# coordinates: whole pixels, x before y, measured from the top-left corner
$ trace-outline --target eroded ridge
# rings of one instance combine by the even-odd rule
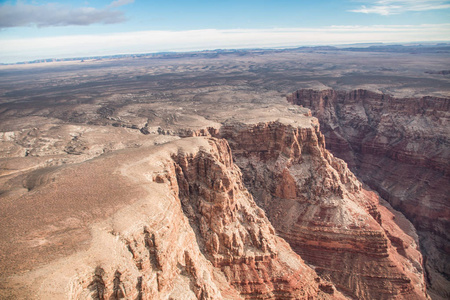
[[[328,294],[333,295],[335,291],[332,285],[321,280],[293,253],[285,242],[274,234],[274,230],[264,213],[254,202],[252,197],[243,185],[241,179],[241,173],[237,166],[233,164],[230,148],[225,140],[209,139],[212,149],[212,153],[200,152],[195,155],[187,155],[183,153],[179,153],[174,157],[179,193],[183,209],[196,233],[198,242],[204,253],[216,267],[223,271],[228,281],[247,299],[301,299],[311,297],[324,297]],[[335,297],[340,298],[337,292]],[[326,289],[326,293],[321,292]]]
[[[408,222],[400,216],[395,216],[387,207],[380,205],[379,198],[372,192],[365,190],[343,161],[334,157],[325,148],[324,138],[319,129],[318,123],[312,119],[313,125],[305,128],[278,121],[268,123],[229,125],[221,128],[221,135],[229,140],[237,164],[243,171],[244,181],[259,205],[263,207],[276,230],[306,262],[315,266],[318,273],[324,278],[330,279],[341,291],[359,299],[387,299],[395,297],[406,299],[426,299],[421,257],[412,227],[408,227],[410,236],[396,224]]]
[[[80,250],[62,259],[36,265],[31,261],[26,262],[32,271],[8,278],[8,287],[14,287],[13,296],[40,299],[201,299],[345,299],[330,282],[319,277],[311,267],[307,266],[282,238],[278,237],[262,209],[258,207],[242,182],[240,170],[233,162],[230,148],[225,140],[205,137],[184,139],[145,149],[131,149],[111,154],[106,159],[116,164],[116,180],[142,188],[141,193],[126,206],[111,212],[109,217],[91,224],[90,248]],[[98,194],[93,190],[93,197],[107,197],[104,191]],[[41,185],[37,189],[44,193],[49,185]],[[63,180],[64,174],[59,174],[58,180]],[[76,175],[78,166],[74,166],[73,171]],[[95,164],[96,159],[85,164]]]

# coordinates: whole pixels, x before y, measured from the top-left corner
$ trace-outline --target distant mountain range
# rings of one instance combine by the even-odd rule
[[[427,43],[421,44],[406,44],[408,45],[398,44],[388,45],[380,43],[373,43],[369,44],[366,43],[362,44],[356,44],[336,46],[305,46],[294,48],[275,48],[267,49],[263,48],[249,49],[224,49],[208,50],[188,52],[164,52],[136,54],[122,54],[103,56],[92,56],[69,58],[51,58],[6,64],[4,63],[0,65],[11,65],[30,64],[54,62],[69,61],[79,61],[113,59],[130,58],[144,57],[162,59],[171,59],[195,57],[212,58],[222,55],[228,55],[233,54],[242,56],[256,54],[276,53],[285,52],[305,52],[328,51],[342,51],[365,52],[403,53],[409,53],[413,54],[422,53],[450,53],[450,43],[439,43],[431,44]]]

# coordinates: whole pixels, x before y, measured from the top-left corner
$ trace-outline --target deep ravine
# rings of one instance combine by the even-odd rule
[[[311,109],[313,115],[319,119],[322,131],[327,141],[326,146],[333,154],[347,162],[350,168],[360,180],[376,191],[394,207],[403,213],[415,226],[419,235],[421,250],[424,256],[430,295],[435,299],[448,299],[450,295],[450,237],[448,229],[450,225],[449,183],[450,179],[450,99],[433,97],[409,98],[398,98],[365,90],[346,91],[324,90],[320,91],[308,90],[300,90],[287,97],[288,102]]]

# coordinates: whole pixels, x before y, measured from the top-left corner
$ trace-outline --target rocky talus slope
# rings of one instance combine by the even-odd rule
[[[320,132],[316,119],[310,118],[311,126],[306,128],[285,120],[252,124],[225,124],[220,131],[221,136],[229,141],[236,162],[244,174],[244,182],[254,196],[257,204],[263,207],[276,230],[308,264],[314,265],[318,274],[334,283],[337,288],[350,297],[361,299],[426,299],[421,257],[418,248],[415,232],[411,224],[400,214],[394,212],[389,206],[381,205],[379,197],[372,192],[365,190],[343,161],[334,157],[325,148],[324,136]]]
[[[309,108],[321,123],[321,129],[327,140],[327,148],[338,157],[344,159],[355,174],[405,215],[415,226],[419,234],[421,247],[426,263],[427,277],[433,299],[448,299],[450,295],[450,218],[449,188],[450,176],[450,99],[433,97],[411,98],[398,98],[365,90],[357,90],[350,92],[330,90],[315,91],[311,90],[300,90],[287,97],[289,102]]]

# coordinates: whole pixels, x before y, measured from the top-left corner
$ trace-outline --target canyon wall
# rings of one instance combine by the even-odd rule
[[[450,99],[433,97],[411,98],[398,98],[365,90],[356,90],[351,92],[328,90],[319,91],[309,90],[300,90],[287,97],[290,103],[310,108],[314,116],[319,119],[322,131],[327,140],[327,147],[332,153],[346,161],[353,172],[365,183],[375,190],[395,208],[401,211],[416,227],[420,236],[421,248],[426,261],[427,277],[431,293],[435,299],[448,299],[450,295],[450,235],[448,229],[450,225],[449,187],[450,175]]]
[[[421,260],[414,230],[408,221],[385,206],[381,205],[377,195],[364,189],[342,160],[334,158],[325,148],[324,139],[314,118],[310,118],[312,125],[308,128],[302,128],[293,122],[280,121],[256,124],[224,125],[221,129],[221,135],[228,140],[233,151],[237,165],[242,169],[245,183],[254,196],[258,204],[263,207],[276,230],[306,262],[314,266],[319,275],[332,281],[338,289],[352,298],[365,299],[426,299]]]
[[[143,134],[138,130],[110,127],[94,130],[79,126],[49,126],[62,141],[48,140],[45,129],[8,134],[8,145],[23,157],[9,157],[2,178],[0,232],[1,267],[0,297],[7,299],[261,299],[426,299],[425,281],[416,233],[412,225],[373,193],[365,189],[343,162],[328,152],[316,118],[310,116],[308,109],[285,107],[255,110],[253,116],[243,115],[211,126],[164,129]],[[26,153],[21,145],[28,139],[35,141],[34,152]],[[36,164],[27,169],[20,164],[36,160]],[[74,135],[75,129],[84,133]]]
[[[226,141],[213,138],[200,137],[168,142],[161,146],[122,150],[69,167],[70,171],[62,169],[53,171],[54,180],[42,181],[21,198],[36,199],[32,209],[42,220],[27,229],[28,220],[22,223],[22,230],[6,233],[7,226],[2,226],[2,235],[6,240],[2,247],[2,268],[6,259],[28,271],[10,275],[3,279],[0,291],[1,298],[55,299],[346,299],[330,282],[319,277],[282,238],[278,237],[263,210],[258,207],[242,182],[240,169],[233,163],[230,149]],[[57,255],[57,250],[71,242],[73,235],[87,227],[91,231],[75,247],[88,244],[87,248],[76,248],[73,254]],[[110,176],[114,183],[107,190],[92,189],[87,181],[103,186]],[[99,220],[86,223],[86,215],[93,212],[105,213]],[[115,209],[110,202],[118,195],[128,204]],[[48,202],[40,206],[38,199],[45,194],[52,199],[52,209],[47,208]],[[19,209],[15,206],[6,209],[5,214]],[[40,240],[31,245],[30,241],[41,235]],[[15,195],[8,195],[13,204]],[[19,263],[12,255],[20,256]],[[73,211],[76,202],[80,207]],[[63,211],[71,212],[68,218]],[[62,259],[52,259],[52,254]],[[47,233],[39,235],[45,228]],[[11,272],[14,266],[6,269]],[[78,196],[71,199],[73,193]]]
[[[255,203],[251,195],[243,185],[239,168],[233,163],[230,149],[226,141],[211,139],[209,141],[213,149],[210,153],[202,151],[194,155],[179,153],[174,157],[175,165],[176,180],[183,209],[197,235],[197,241],[206,257],[212,262],[213,266],[222,270],[230,284],[246,299],[302,299],[322,297],[321,293],[339,298],[338,292],[335,296],[334,288],[331,284],[324,282],[294,254],[286,242],[275,235],[275,231],[263,212]]]

